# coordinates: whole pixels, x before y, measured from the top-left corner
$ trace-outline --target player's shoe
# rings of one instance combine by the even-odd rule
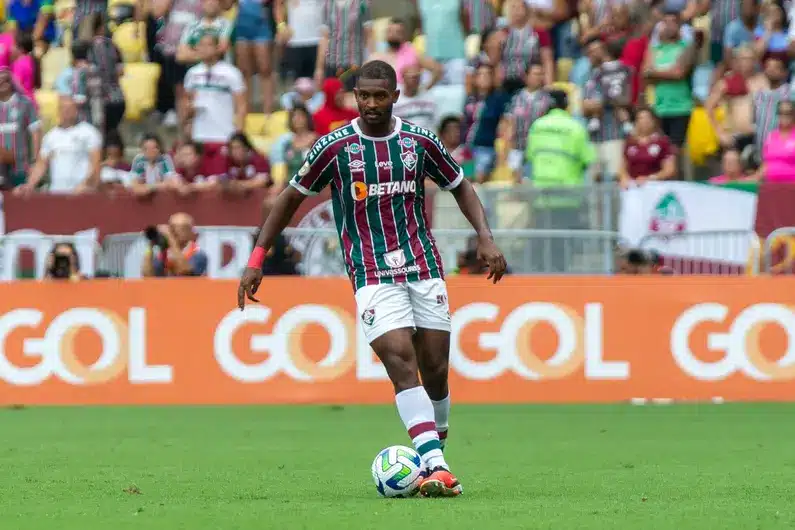
[[[426,497],[454,497],[463,494],[463,487],[454,475],[448,470],[442,467],[436,467],[431,471],[429,476],[423,480],[420,486],[420,493]]]

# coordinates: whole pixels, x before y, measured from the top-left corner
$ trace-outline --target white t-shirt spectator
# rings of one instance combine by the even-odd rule
[[[40,156],[49,160],[50,192],[72,193],[88,177],[91,170],[91,155],[102,148],[102,139],[100,131],[92,125],[86,122],[81,122],[71,127],[65,128],[58,126],[46,133],[42,141]]]
[[[313,46],[318,44],[320,39],[320,29],[323,23],[322,16],[323,4],[322,0],[300,0],[287,2],[287,16],[289,25],[293,33],[289,43],[291,47]]]
[[[200,63],[194,66],[187,71],[184,81],[185,90],[194,94],[194,105],[195,113],[192,125],[192,140],[199,142],[226,143],[235,132],[234,118],[235,116],[234,95],[244,93],[246,89],[243,77],[238,68],[224,61],[220,61],[210,67],[204,63]]]
[[[401,92],[398,102],[394,105],[393,110],[394,115],[414,124],[432,131],[436,130],[438,123],[438,106],[435,98],[431,96],[428,92],[420,92],[414,96],[410,97]]]

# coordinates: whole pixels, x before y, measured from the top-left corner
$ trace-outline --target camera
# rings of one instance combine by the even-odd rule
[[[59,279],[68,279],[71,275],[71,259],[69,255],[57,254],[54,257],[53,265],[50,271],[51,277]]]
[[[144,233],[145,236],[152,246],[158,247],[162,250],[168,249],[168,242],[165,236],[158,230],[156,226],[149,226],[145,228]]]

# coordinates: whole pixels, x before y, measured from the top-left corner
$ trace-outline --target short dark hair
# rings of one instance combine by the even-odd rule
[[[246,149],[251,151],[255,150],[253,146],[248,138],[245,134],[241,132],[237,132],[232,135],[227,143],[230,144],[236,141],[241,143]]]
[[[34,48],[34,44],[31,32],[19,31],[16,36],[16,44],[24,53],[28,54],[32,52]]]
[[[653,108],[647,105],[640,105],[633,110],[632,117],[633,122],[637,119],[638,115],[644,112],[649,113],[655,123],[659,123],[659,118]]]
[[[613,59],[618,59],[622,54],[624,46],[624,42],[620,39],[616,39],[607,43],[606,47],[607,55]]]
[[[358,73],[359,74],[358,79],[381,80],[387,81],[389,89],[394,91],[397,87],[397,78],[396,73],[393,67],[384,61],[378,60],[374,60],[366,63],[362,66]]]
[[[405,20],[399,17],[392,17],[389,21],[390,24],[396,24],[406,26]]]
[[[452,124],[461,124],[461,118],[457,116],[451,115],[443,118],[439,126],[439,134],[443,134],[446,128]]]
[[[92,45],[88,42],[83,40],[78,40],[73,44],[71,49],[72,57],[73,61],[84,60],[88,60],[89,51]]]
[[[203,151],[201,144],[192,140],[187,140],[178,145],[176,150],[180,149],[184,147],[188,147],[192,148],[197,155],[201,156]]]
[[[549,91],[549,95],[551,102],[550,110],[557,109],[566,110],[569,105],[568,98],[568,94],[564,90],[554,89]]]
[[[111,130],[106,134],[104,142],[104,148],[106,149],[109,147],[119,147],[123,153],[125,148],[123,140],[119,132],[115,130]]]
[[[141,146],[148,141],[154,141],[162,153],[164,151],[163,145],[162,141],[158,135],[154,133],[146,133],[142,138],[140,144]]]

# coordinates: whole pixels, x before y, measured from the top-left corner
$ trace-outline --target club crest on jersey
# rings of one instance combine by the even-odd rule
[[[391,268],[397,268],[405,266],[406,260],[405,255],[402,249],[398,249],[385,254],[384,253],[383,257],[386,264]]]
[[[303,177],[307,175],[310,169],[310,166],[308,162],[305,162],[301,167],[298,172],[298,177]]]
[[[357,144],[353,143],[355,144],[350,144],[345,146],[345,151],[352,155],[357,155],[365,150],[365,146],[361,144]]]
[[[400,155],[401,160],[404,166],[408,171],[412,171],[415,169],[418,159],[417,155],[413,152],[406,152]]]
[[[351,195],[355,201],[362,201],[366,199],[370,196],[380,196],[400,194],[416,193],[416,181],[394,181],[368,184],[358,181],[351,183]]]
[[[365,325],[371,326],[374,322],[375,318],[375,308],[368,308],[363,311],[361,315],[361,318]]]

